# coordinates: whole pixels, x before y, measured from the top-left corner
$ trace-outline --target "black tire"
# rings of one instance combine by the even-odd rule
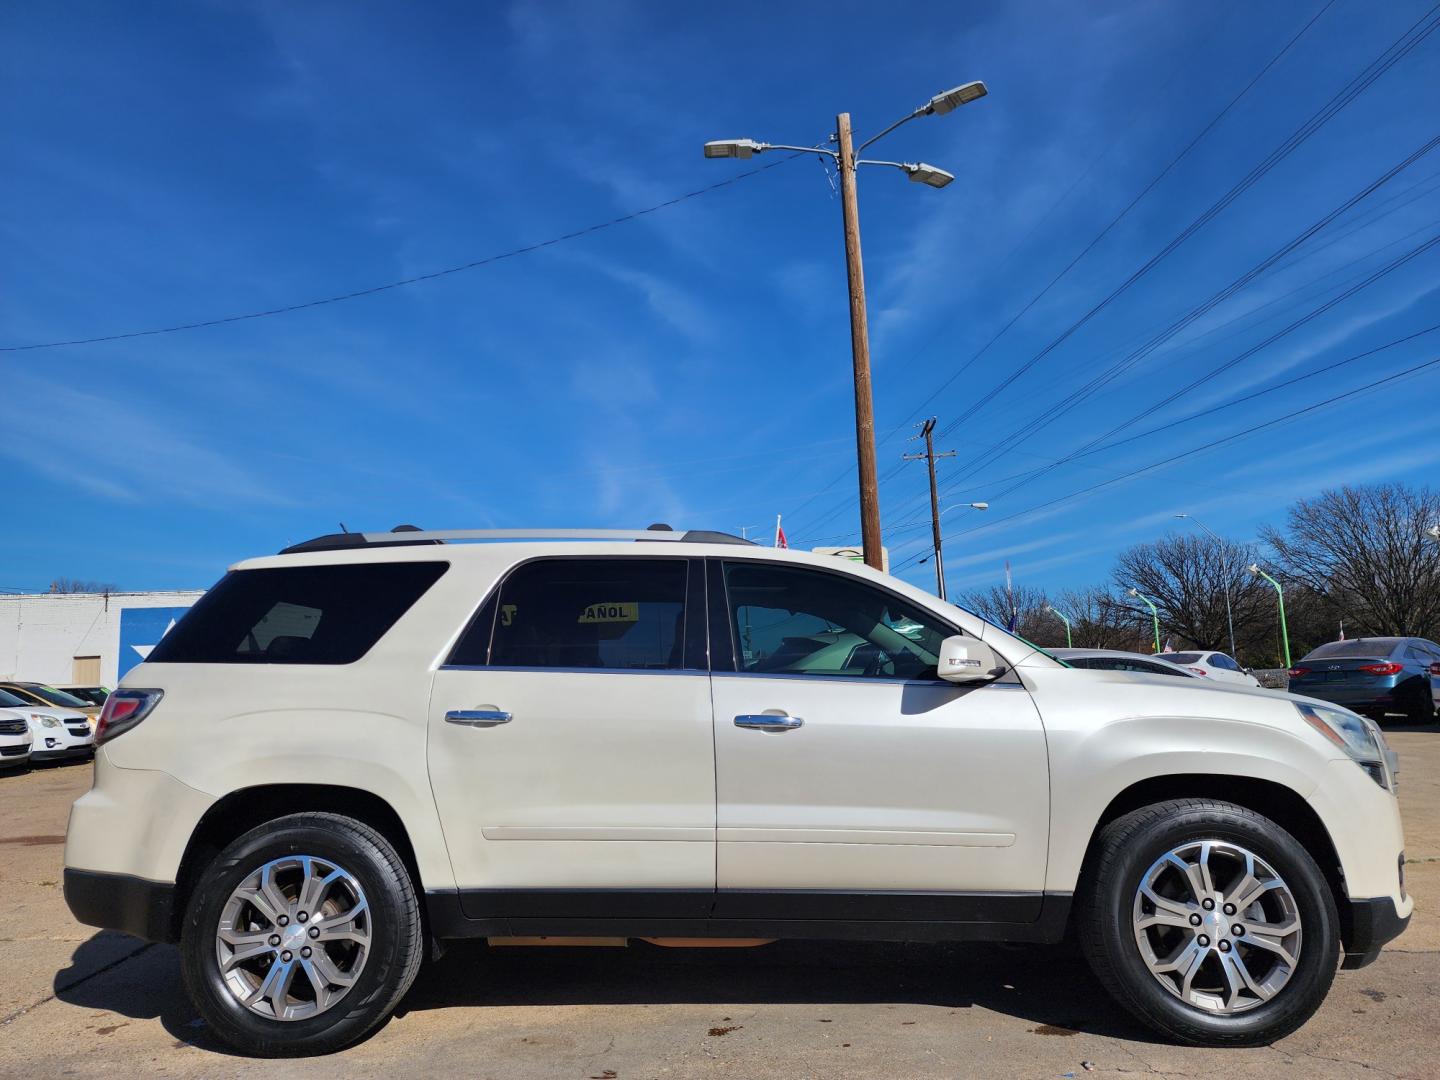
[[[418,900],[408,871],[392,845],[379,832],[354,819],[327,813],[299,813],[268,822],[233,841],[201,874],[189,898],[182,927],[180,948],[183,980],[192,1002],[218,1037],[244,1054],[266,1057],[292,1057],[329,1053],[358,1042],[386,1021],[412,984],[424,954],[424,936]],[[221,914],[232,893],[247,877],[270,859],[303,854],[336,861],[360,881],[370,908],[370,952],[354,985],[332,1009],[306,1019],[283,1021],[259,1015],[246,1007],[226,988],[216,954],[216,934]]]
[[[1422,682],[1417,680],[1417,686],[1414,692],[1410,694],[1405,711],[1407,723],[1421,725],[1429,723],[1434,719],[1436,712],[1428,678]]]
[[[1110,823],[1101,834],[1081,882],[1077,922],[1082,948],[1095,974],[1112,996],[1139,1020],[1171,1040],[1187,1044],[1219,1047],[1264,1045],[1275,1041],[1299,1028],[1317,1011],[1333,981],[1339,958],[1339,923],[1334,897],[1316,862],[1297,840],[1273,821],[1239,805],[1207,799],[1178,799],[1141,808]],[[1302,944],[1293,974],[1273,998],[1249,1010],[1228,1015],[1211,1012],[1180,1000],[1150,971],[1137,945],[1133,926],[1135,895],[1145,872],[1159,857],[1185,843],[1207,839],[1221,840],[1245,848],[1270,865],[1288,883],[1301,916]]]

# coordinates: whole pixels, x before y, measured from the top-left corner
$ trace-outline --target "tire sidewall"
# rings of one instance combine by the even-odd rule
[[[397,880],[391,869],[394,852],[385,852],[359,830],[343,827],[343,823],[308,824],[300,817],[291,824],[281,821],[254,829],[234,842],[204,871],[191,894],[181,934],[182,972],[189,994],[206,1020],[222,1038],[242,1049],[267,1055],[286,1056],[328,1052],[358,1040],[383,1020],[394,997],[394,982],[404,973],[407,942],[418,934],[418,927],[407,926],[415,911],[408,878]],[[260,866],[273,859],[304,854],[332,860],[358,879],[370,910],[371,938],[368,957],[359,979],[340,1002],[317,1016],[295,1021],[277,1021],[252,1012],[233,996],[220,972],[215,943],[220,916],[234,889]]]
[[[1291,1031],[1313,1013],[1329,990],[1337,965],[1339,948],[1338,919],[1329,886],[1305,849],[1287,832],[1273,824],[1218,808],[1180,812],[1142,828],[1127,844],[1108,881],[1100,883],[1102,931],[1112,962],[1136,1008],[1152,1023],[1187,1040],[1231,1042],[1269,1041]],[[1163,853],[1186,843],[1208,839],[1225,841],[1247,849],[1272,867],[1284,880],[1294,895],[1301,920],[1302,943],[1298,962],[1290,980],[1272,1000],[1233,1016],[1217,1015],[1184,1003],[1161,984],[1144,960],[1134,939],[1133,904],[1142,876]]]

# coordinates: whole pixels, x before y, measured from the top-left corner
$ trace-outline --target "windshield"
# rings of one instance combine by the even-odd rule
[[[32,708],[34,703],[28,702],[13,693],[0,688],[0,708]]]
[[[33,686],[28,688],[30,692],[52,705],[63,708],[82,709],[89,707],[90,703],[82,700],[69,693],[47,686]]]
[[[1156,658],[1178,665],[1187,666],[1199,663],[1203,655],[1195,651],[1185,653],[1166,653],[1156,654]]]
[[[1340,658],[1349,657],[1365,658],[1390,656],[1400,639],[1396,638],[1381,638],[1363,639],[1332,642],[1321,646],[1309,653],[1304,659]]]

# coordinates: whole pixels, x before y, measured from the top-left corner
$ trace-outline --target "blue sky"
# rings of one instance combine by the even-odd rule
[[[874,149],[890,159],[933,161],[960,178],[940,192],[875,169],[860,178],[879,432],[882,477],[909,451],[908,424],[935,412],[943,429],[1018,369],[1196,218],[1429,9],[1428,3],[1338,0],[1174,170],[1006,334],[927,406],[924,401],[1080,251],[1313,16],[1322,3],[625,4],[178,3],[7,5],[1,16],[0,108],[8,147],[0,190],[0,346],[89,337],[274,308],[461,264],[609,220],[768,162],[704,161],[700,144],[724,136],[809,144],[828,137],[842,108],[871,133],[947,86],[984,78],[991,96],[946,116],[913,122]],[[770,528],[779,512],[795,545],[850,542],[856,534],[849,342],[838,201],[818,163],[803,158],[613,229],[420,285],[277,317],[101,344],[0,354],[9,421],[0,460],[10,514],[0,538],[0,587],[38,589],[60,574],[143,588],[205,586],[231,561],[337,528],[535,526]],[[952,589],[998,582],[1007,556],[1019,581],[1060,589],[1102,579],[1118,549],[1163,535],[1186,510],[1224,534],[1247,540],[1295,499],[1344,482],[1428,481],[1440,465],[1437,368],[1075,499],[1065,495],[1440,356],[1440,332],[1150,437],[1064,464],[1002,497],[1007,478],[1057,460],[1246,349],[1440,230],[1440,150],[1424,157],[1092,398],[967,476],[966,464],[1236,278],[1436,134],[1440,33],[1424,42],[1114,302],[941,441],[948,501],[990,500],[988,516],[960,509],[946,517]],[[1440,321],[1440,248],[1433,248],[1125,432],[1233,401]],[[895,562],[924,547],[924,466],[915,463],[885,480],[881,505]]]

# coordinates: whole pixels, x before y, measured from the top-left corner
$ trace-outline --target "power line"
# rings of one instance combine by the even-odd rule
[[[1048,345],[948,425],[941,434],[945,436],[1018,379],[1159,262],[1268,173],[1440,26],[1439,3],[1415,22],[1273,150],[1240,181],[1106,297],[1052,341]],[[1006,435],[989,449],[965,464],[958,479],[964,479],[1017,444],[1062,411],[1067,411],[1115,375],[1115,368]],[[1204,311],[1198,311],[1145,348],[1152,350]],[[1435,146],[1433,141],[1376,183],[1382,183]],[[1375,189],[1372,185],[1334,213],[1338,214]],[[1275,256],[1282,256],[1313,234],[1312,229]],[[1144,356],[1144,349],[1120,362],[1121,370]],[[1254,278],[1247,275],[1229,287],[1236,292]],[[1210,307],[1228,297],[1224,291],[1209,301]],[[1269,260],[1250,273],[1256,275],[1269,267]]]
[[[1071,261],[1022,307],[977,351],[888,434],[882,440],[882,444],[888,441],[983,355],[1045,296],[1169,174],[1250,91],[1277,62],[1284,57],[1310,28],[1333,4],[1333,0],[1328,0],[1285,44],[1257,73],[1131,201],[1097,233]],[[850,500],[846,498],[837,509],[809,526],[813,530],[822,526],[847,508]],[[848,475],[848,468],[828,484],[826,490]],[[958,422],[948,425],[942,435],[951,434]],[[813,496],[791,513],[797,513],[814,500]],[[881,481],[892,479],[897,471],[892,469]],[[974,412],[971,408],[962,419]]]
[[[1262,397],[1292,388],[1301,383],[1358,362],[1395,347],[1440,330],[1440,322],[1337,361],[1281,381],[1254,393],[1246,393],[1211,407],[1188,414],[1134,435],[1105,443],[1074,457],[1089,457],[1163,432],[1244,404],[1249,404]],[[890,534],[917,529],[928,523],[928,519],[917,518],[888,528],[886,532]],[[998,481],[1035,476],[1046,470],[1045,465]],[[995,498],[1003,497],[1015,488],[1001,491]],[[1066,459],[1051,459],[1056,465]]]
[[[1275,265],[1417,161],[1440,146],[1440,136],[1435,136],[1408,155],[1216,293],[1191,309],[1141,346],[1056,403],[1018,427],[965,467],[961,477],[970,475],[1037,431],[1046,424],[1066,414],[1103,387],[1121,376],[1187,327],[1252,283]],[[1281,337],[1371,283],[1373,278],[1319,307],[1305,318],[1280,332]],[[1269,344],[1272,338],[1256,348]]]
[[[758,167],[734,174],[728,178],[648,207],[630,212],[615,218],[545,240],[443,269],[353,291],[264,310],[143,330],[110,334],[86,338],[54,341],[25,345],[0,346],[0,352],[17,352],[101,343],[167,334],[271,317],[353,300],[412,285],[428,282],[534,252],[618,226],[710,193],[785,164],[803,155],[796,153]]]
[[[1439,3],[1414,23],[1262,160],[1252,171],[1115,290],[993,390],[940,432],[947,436],[970,415],[1011,384],[1180,243],[1261,178],[1440,27]],[[1115,375],[1116,367],[1005,435],[988,449],[965,463],[957,480],[965,480],[990,461],[1007,452],[1049,420],[1067,411]],[[1434,139],[1331,215],[1328,221],[1435,147]],[[1183,322],[1145,348],[1153,349],[1183,327]],[[1145,349],[1120,361],[1121,370],[1144,356]],[[1306,236],[1301,237],[1277,254],[1293,251]],[[1219,294],[1210,300],[1210,307],[1227,297]],[[1242,279],[1230,287],[1236,290],[1249,282]],[[1264,265],[1250,272],[1254,275],[1269,267]],[[913,498],[906,503],[906,510],[918,501]]]
[[[1317,307],[1255,345],[1219,365],[1097,437],[1030,477],[997,494],[997,498],[1003,496],[1083,454],[1142,419],[1153,414],[1193,390],[1200,385],[1232,368],[1376,282],[1440,243],[1440,233],[1401,255],[1360,282]]]
[[[1352,397],[1377,390],[1386,385],[1440,365],[1439,356],[1386,377],[1234,433],[1097,483],[953,535],[961,536],[991,528],[1147,473],[1184,459],[1311,413]],[[892,574],[913,564],[923,551],[909,557],[893,569]]]
[[[977,412],[1021,377],[1214,218],[1300,146],[1440,26],[1440,18],[1433,17],[1440,8],[1439,3],[1408,29],[1364,69],[1229,190],[1109,294],[997,386],[966,409],[942,434],[947,434]],[[1428,19],[1430,24],[1417,34],[1414,30]]]

